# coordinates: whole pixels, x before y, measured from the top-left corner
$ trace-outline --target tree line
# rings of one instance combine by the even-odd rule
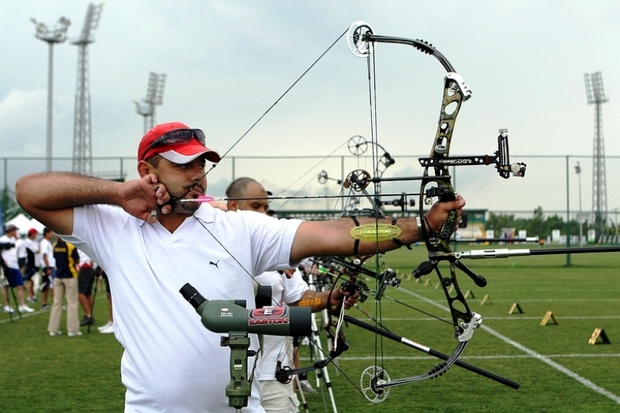
[[[486,222],[485,229],[494,230],[496,234],[501,233],[502,228],[514,228],[518,230],[526,229],[528,236],[538,236],[542,239],[550,237],[553,230],[559,229],[562,234],[566,234],[568,230],[571,235],[578,235],[580,230],[578,220],[571,220],[567,223],[563,217],[557,214],[545,216],[543,209],[540,205],[534,210],[531,218],[517,218],[515,215],[490,212]],[[595,229],[597,235],[615,235],[615,227],[611,226],[605,226],[599,219],[592,222],[585,221],[582,226],[582,232],[585,237],[589,229]]]

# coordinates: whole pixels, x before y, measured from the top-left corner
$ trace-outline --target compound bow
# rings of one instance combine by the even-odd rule
[[[486,286],[486,280],[464,265],[450,247],[450,239],[458,223],[457,211],[451,211],[447,219],[438,232],[434,231],[425,219],[424,206],[432,203],[433,198],[437,198],[439,202],[454,201],[456,197],[449,172],[449,166],[494,164],[501,177],[508,178],[511,173],[517,176],[524,176],[526,167],[524,163],[510,164],[508,147],[507,130],[501,130],[498,139],[498,149],[494,156],[468,156],[450,157],[450,148],[456,119],[462,104],[471,97],[471,91],[463,79],[445,57],[426,41],[375,35],[369,25],[363,22],[356,22],[350,27],[347,38],[349,47],[355,56],[368,58],[368,68],[373,68],[374,50],[375,43],[389,43],[409,45],[436,58],[447,72],[444,81],[444,90],[437,130],[429,157],[418,159],[425,172],[422,177],[404,178],[398,179],[417,180],[421,181],[419,196],[419,224],[428,252],[429,260],[422,263],[413,271],[413,275],[417,278],[435,271],[446,296],[457,343],[456,347],[452,354],[443,361],[422,374],[398,379],[390,379],[383,367],[373,366],[365,371],[362,380],[362,386],[370,388],[375,395],[374,400],[383,401],[382,393],[391,387],[438,377],[444,373],[455,363],[466,347],[482,320],[481,316],[471,310],[459,286],[457,279],[456,268],[464,272],[480,287]],[[358,173],[357,176],[366,177],[358,180],[358,186],[364,189],[364,179],[369,183],[386,181],[380,177],[370,178]],[[439,263],[448,263],[450,276],[445,276],[441,273]],[[368,380],[368,386],[364,385],[364,380]]]

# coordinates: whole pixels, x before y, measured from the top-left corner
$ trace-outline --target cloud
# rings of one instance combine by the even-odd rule
[[[37,131],[45,128],[45,101],[47,94],[44,90],[29,90],[12,89],[0,102],[0,145],[3,149],[2,156],[22,156],[27,153],[33,156],[45,156],[45,148],[42,144],[43,142]]]

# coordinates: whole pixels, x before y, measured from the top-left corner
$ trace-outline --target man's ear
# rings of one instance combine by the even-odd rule
[[[151,164],[143,160],[142,160],[138,162],[137,167],[137,171],[139,175],[141,178],[151,173],[153,169],[155,169]]]
[[[239,201],[237,200],[228,200],[227,203],[227,207],[228,211],[237,211],[239,206]]]

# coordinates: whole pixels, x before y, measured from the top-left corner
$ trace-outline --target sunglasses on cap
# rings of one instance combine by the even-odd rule
[[[206,137],[203,131],[199,129],[178,129],[167,132],[158,138],[143,151],[141,158],[143,159],[144,157],[151,149],[163,146],[179,144],[188,142],[194,138],[204,146],[206,146]]]

